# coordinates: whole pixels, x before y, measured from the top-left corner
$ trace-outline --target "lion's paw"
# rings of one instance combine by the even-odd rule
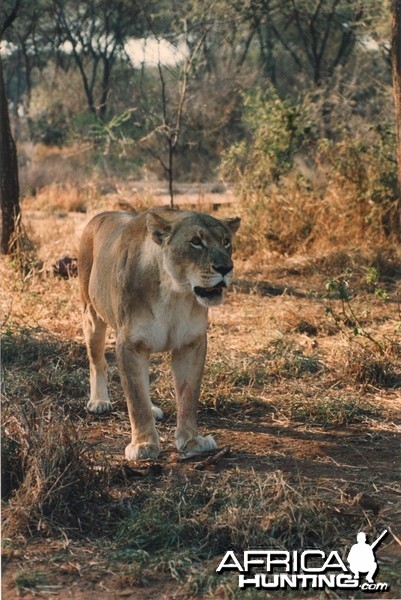
[[[154,405],[152,405],[152,411],[154,418],[156,421],[160,421],[164,419],[164,415],[162,410],[158,407]]]
[[[125,451],[125,455],[128,460],[142,460],[153,459],[157,458],[160,452],[160,446],[156,443],[152,443],[144,442],[146,443],[135,444],[131,443],[126,447]]]
[[[208,451],[217,449],[217,445],[214,438],[210,435],[204,437],[202,436],[197,436],[186,441],[179,437],[178,436],[177,442],[177,446],[178,450],[186,456],[193,456]]]
[[[109,412],[113,409],[112,403],[108,400],[100,401],[96,401],[90,400],[87,404],[86,409],[87,407],[88,412],[90,412],[96,414],[100,414],[105,412]]]

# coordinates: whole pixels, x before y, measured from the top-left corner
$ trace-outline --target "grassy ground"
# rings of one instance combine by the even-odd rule
[[[400,455],[400,263],[396,251],[339,251],[325,256],[281,258],[263,254],[247,259],[239,246],[235,284],[224,305],[210,312],[209,347],[199,418],[201,430],[213,434],[226,453],[214,464],[199,460],[181,460],[173,447],[175,409],[168,357],[158,356],[153,359],[151,379],[152,397],[167,416],[159,426],[163,449],[159,461],[128,464],[123,454],[130,430],[114,357],[112,332],[108,340],[110,394],[115,408],[109,416],[88,415],[84,409],[88,392],[88,368],[81,330],[77,280],[54,277],[50,265],[64,254],[76,255],[79,234],[90,215],[66,210],[34,211],[29,206],[24,219],[36,244],[35,258],[22,277],[14,265],[2,262],[3,344],[3,597],[112,598],[195,598],[278,597],[364,598],[363,592],[268,592],[239,591],[237,573],[214,573],[225,551],[255,548],[337,550],[344,558],[361,529],[372,541],[384,529],[391,531],[377,551],[380,570],[377,580],[391,584],[385,598],[401,597],[400,561],[401,516]]]

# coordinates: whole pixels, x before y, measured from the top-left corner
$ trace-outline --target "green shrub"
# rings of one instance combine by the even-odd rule
[[[302,106],[293,104],[290,100],[281,100],[273,87],[266,92],[259,89],[244,97],[244,127],[248,134],[248,138],[234,144],[222,155],[222,171],[224,176],[235,182],[239,187],[242,195],[246,197],[250,195],[264,193],[270,184],[278,182],[280,178],[291,170],[295,153],[302,145],[307,136],[312,135],[312,127]]]

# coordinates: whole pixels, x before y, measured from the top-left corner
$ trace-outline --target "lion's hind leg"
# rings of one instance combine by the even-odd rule
[[[90,398],[87,407],[88,411],[99,414],[108,411],[112,410],[112,405],[109,399],[107,387],[107,363],[105,359],[105,344],[106,324],[99,316],[91,305],[87,304],[84,308],[83,313],[83,328],[87,349],[90,366]]]

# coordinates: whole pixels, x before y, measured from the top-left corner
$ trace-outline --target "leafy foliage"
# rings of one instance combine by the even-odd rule
[[[230,148],[223,156],[222,169],[223,175],[239,184],[241,191],[246,197],[265,191],[270,184],[279,182],[280,178],[291,170],[295,153],[301,148],[306,137],[311,131],[311,126],[301,105],[296,106],[289,100],[280,99],[275,89],[271,88],[268,92],[258,90],[244,97],[244,113],[243,117],[246,139],[234,144]]]

